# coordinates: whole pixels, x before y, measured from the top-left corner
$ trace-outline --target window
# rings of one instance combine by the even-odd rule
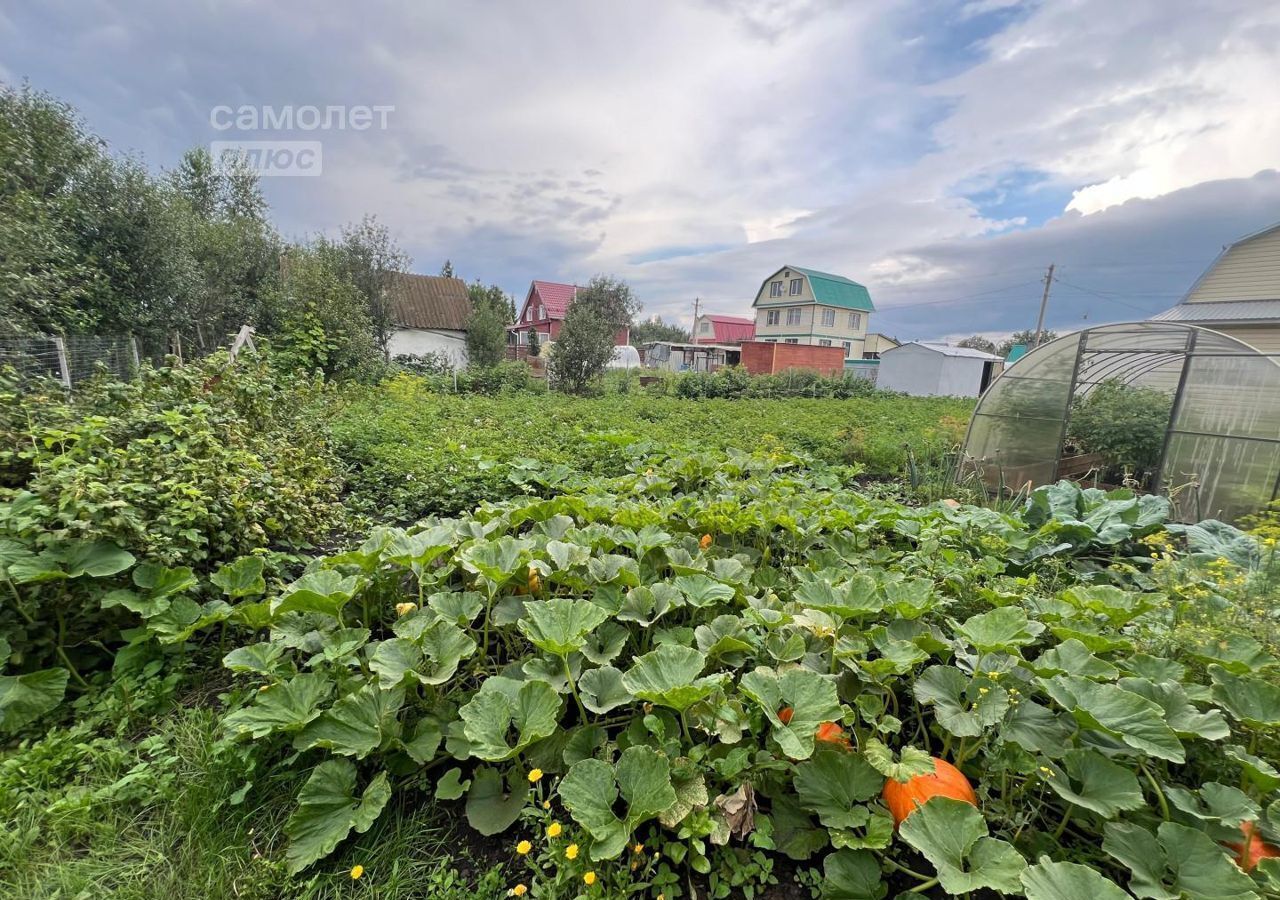
[[[852,344],[848,341],[843,341],[842,345],[846,358],[850,358],[851,354]]]
[[[802,291],[802,286],[803,282],[801,278],[795,278],[790,280],[789,285],[789,294],[793,296],[800,295]]]
[[[835,323],[836,310],[830,309],[824,309],[822,312],[822,325],[826,327],[833,327]]]
[[[778,325],[780,322],[780,310],[771,310],[766,312],[766,325]]]
[[[794,338],[788,338],[783,341],[788,344],[797,344],[799,343],[798,339]]]
[[[859,330],[861,326],[861,313],[855,312],[848,313],[848,327],[852,330]]]
[[[700,326],[700,333],[706,334],[710,332],[712,324],[709,320],[704,320]]]
[[[831,339],[821,339],[818,342],[818,346],[829,347],[833,346]]]
[[[787,309],[787,325],[796,325],[801,323],[801,309],[798,307]]]
[[[539,320],[545,319],[545,309],[543,305],[539,303],[537,314]]]
[[[764,340],[766,341],[764,342],[774,343],[778,342],[776,338],[768,338]]]
[[[770,297],[780,297],[784,294],[782,292],[783,282],[781,281],[776,281],[771,283],[770,288]]]

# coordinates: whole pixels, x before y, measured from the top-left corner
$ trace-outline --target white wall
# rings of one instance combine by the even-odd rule
[[[881,355],[876,386],[889,390],[902,392],[917,396],[944,396],[977,397],[980,391],[985,360],[980,358],[951,356],[916,345],[908,344],[885,350]]]
[[[389,342],[390,353],[393,358],[397,355],[424,355],[428,353],[444,352],[455,366],[460,368],[466,365],[467,359],[465,332],[459,331],[412,329],[397,329],[392,335]]]
[[[964,357],[943,357],[944,361],[941,368],[937,394],[944,396],[977,397],[982,383],[983,368],[986,361],[980,358]]]

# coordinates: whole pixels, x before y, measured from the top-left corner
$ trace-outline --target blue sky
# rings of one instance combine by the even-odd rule
[[[871,327],[905,339],[1005,333],[1034,325],[1044,269],[1058,264],[1048,323],[1058,329],[1148,315],[1174,303],[1226,241],[1280,220],[1280,6],[1259,0],[1042,0],[963,0],[898,3],[881,0],[696,0],[606,4],[590,1],[316,4],[293,0],[65,0],[0,10],[0,79],[48,90],[71,102],[116,151],[138,153],[156,170],[174,164],[184,149],[218,140],[320,140],[323,176],[264,180],[276,220],[287,235],[301,237],[374,213],[392,228],[420,271],[433,272],[449,257],[460,274],[495,282],[521,297],[532,278],[579,280],[608,271],[632,281],[648,312],[688,321],[695,296],[713,312],[744,313],[760,280],[784,263],[838,272],[868,285],[878,309]],[[215,106],[394,105],[384,130],[220,130],[209,119]]]

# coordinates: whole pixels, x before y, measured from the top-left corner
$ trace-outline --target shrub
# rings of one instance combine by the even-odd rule
[[[1168,393],[1149,388],[1131,386],[1117,380],[1108,380],[1096,386],[1093,391],[1073,403],[1067,437],[1085,453],[1100,453],[1111,470],[1128,469],[1139,475],[1150,474],[1159,463],[1171,412],[1172,398]]]

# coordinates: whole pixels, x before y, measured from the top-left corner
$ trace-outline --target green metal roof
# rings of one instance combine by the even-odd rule
[[[786,267],[801,273],[808,278],[812,292],[818,303],[855,310],[871,311],[875,309],[868,291],[866,287],[842,276],[826,273],[820,271],[793,266]]]

